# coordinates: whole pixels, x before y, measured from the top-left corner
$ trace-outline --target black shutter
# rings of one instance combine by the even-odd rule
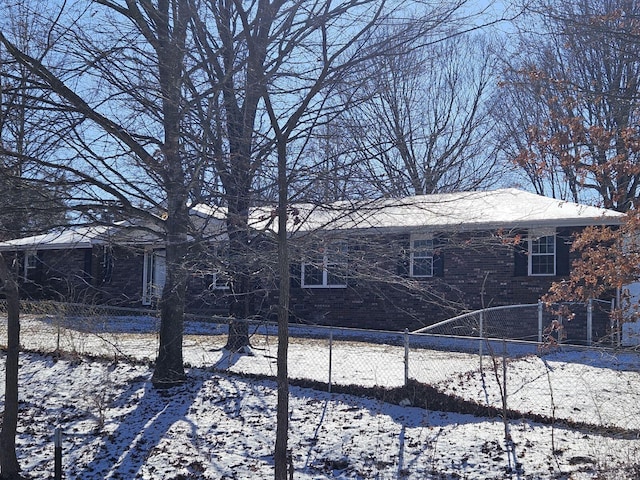
[[[20,278],[24,278],[24,270],[26,259],[26,252],[22,251],[20,251],[16,253],[15,271],[19,279]]]
[[[392,242],[391,245],[397,246],[399,253],[397,268],[397,275],[403,277],[409,277],[410,273],[410,239],[404,239],[401,241],[396,243]]]
[[[433,245],[434,245],[433,264],[433,275],[436,277],[444,277],[444,252],[441,250],[445,242],[441,239],[434,238]]]
[[[93,276],[92,273],[92,259],[93,253],[91,249],[85,249],[84,254],[83,276],[84,280],[88,281],[90,282]]]
[[[112,247],[105,246],[102,252],[103,256],[102,267],[102,283],[105,284],[110,283],[112,279],[113,270],[114,266],[114,260]]]
[[[42,257],[44,256],[43,252],[33,251],[34,257],[35,268],[33,270],[32,275],[33,275],[31,279],[37,284],[42,285],[44,281],[45,277],[45,264]]]
[[[527,231],[522,234],[523,241],[522,239],[514,248],[514,276],[528,276],[528,248]]]
[[[567,229],[558,230],[556,237],[556,275],[561,276],[567,276],[570,272],[570,258],[571,236],[571,231]]]

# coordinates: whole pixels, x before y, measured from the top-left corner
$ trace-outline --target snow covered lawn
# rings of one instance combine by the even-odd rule
[[[21,417],[19,441],[21,465],[32,478],[51,478],[53,469],[53,427],[59,423],[64,433],[64,465],[67,478],[98,479],[258,479],[272,478],[272,454],[275,437],[275,381],[245,379],[236,373],[275,374],[275,338],[254,337],[254,356],[224,356],[224,337],[191,330],[185,341],[185,359],[191,365],[188,384],[169,392],[156,391],[149,385],[150,367],[126,359],[154,359],[157,342],[154,334],[114,331],[97,334],[66,328],[58,331],[50,321],[23,320],[23,345],[29,350],[52,351],[59,344],[68,354],[57,360],[47,355],[24,353],[21,360]],[[505,427],[501,420],[391,405],[380,401],[292,386],[290,444],[297,479],[341,478],[346,479],[444,478],[487,479],[512,478],[631,479],[640,476],[640,441],[630,433],[605,435],[599,430],[573,430],[521,420],[508,424],[513,443],[505,442]],[[597,358],[592,352],[568,353],[512,359],[507,363],[509,407],[594,424],[637,429],[640,416],[639,377],[635,357]],[[480,372],[478,355],[421,350],[415,353],[414,377],[462,397],[500,406],[500,398],[490,358],[483,358],[484,376]],[[333,343],[332,383],[397,386],[403,384],[403,348],[350,341]],[[328,341],[293,338],[290,350],[291,377],[328,381]],[[0,319],[0,345],[6,342],[4,321]],[[103,355],[107,360],[89,360],[81,354]],[[4,380],[4,357],[0,357],[0,379]]]

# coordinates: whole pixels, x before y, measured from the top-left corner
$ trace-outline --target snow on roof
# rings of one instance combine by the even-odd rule
[[[68,230],[52,232],[45,234],[7,241],[0,243],[0,251],[21,250],[30,250],[84,248],[90,248],[94,245],[107,243],[110,237],[114,234],[117,227],[109,226],[91,226],[87,227],[79,227]]]
[[[96,245],[116,244],[123,245],[129,245],[152,244],[158,241],[158,234],[154,233],[151,227],[144,228],[127,221],[121,221],[112,225],[76,226],[39,235],[6,241],[0,243],[0,251],[28,250],[77,249],[90,248]]]
[[[320,229],[354,230],[373,229],[382,231],[431,230],[473,230],[499,228],[538,228],[621,224],[624,214],[611,210],[554,199],[511,188],[489,191],[465,192],[406,197],[402,199],[385,199],[351,202],[338,202],[324,206],[308,204],[299,204],[292,207],[290,216],[291,230],[306,232]],[[151,232],[114,226],[88,226],[0,243],[0,251],[19,250],[84,248],[107,243],[149,243]],[[218,240],[224,239],[223,231],[226,208],[198,205],[192,208],[192,213],[215,220],[207,229],[216,234]],[[275,229],[277,225],[274,207],[259,207],[251,211],[250,227],[260,230]]]
[[[326,229],[359,230],[366,229],[389,230],[475,230],[487,228],[525,228],[599,225],[620,224],[625,214],[611,210],[554,199],[512,188],[498,190],[439,194],[408,197],[401,199],[383,199],[371,201],[339,202],[327,206],[297,205],[298,222],[294,227],[299,231],[310,231],[322,228]],[[275,227],[275,223],[269,218],[269,210],[259,209],[253,213],[255,227]]]

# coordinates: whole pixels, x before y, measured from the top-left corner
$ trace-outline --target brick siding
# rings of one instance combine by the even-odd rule
[[[513,246],[505,243],[492,232],[477,232],[455,235],[436,235],[434,239],[435,252],[441,263],[436,276],[418,279],[408,277],[410,233],[348,237],[348,279],[345,288],[302,288],[300,281],[300,264],[305,255],[317,247],[308,243],[294,243],[290,306],[292,321],[311,324],[399,331],[405,328],[412,330],[441,321],[466,311],[495,306],[536,303],[548,290],[552,282],[560,280],[559,276],[529,276],[518,273]],[[40,264],[33,281],[23,282],[22,289],[24,298],[93,302],[136,307],[141,307],[144,252],[141,248],[96,246],[91,250],[78,249],[61,251],[45,250],[38,252]],[[228,312],[228,290],[212,290],[208,288],[207,279],[197,275],[195,269],[187,287],[187,311],[201,313],[224,315]],[[256,285],[255,305],[262,318],[273,319],[278,300],[277,283],[271,277]],[[607,334],[607,312],[599,312],[594,323],[594,339]],[[566,332],[572,337],[586,338],[584,322],[565,323]],[[269,255],[269,261],[274,261],[275,255]],[[530,336],[536,332],[520,332]]]

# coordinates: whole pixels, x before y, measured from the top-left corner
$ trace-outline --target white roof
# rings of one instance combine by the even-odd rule
[[[307,232],[320,229],[331,230],[410,231],[455,231],[493,229],[541,228],[621,224],[625,214],[611,210],[554,199],[515,189],[509,188],[490,191],[467,192],[416,196],[399,199],[382,199],[369,201],[339,202],[324,206],[305,204],[294,205],[290,214],[290,231]],[[0,251],[84,248],[107,243],[151,243],[151,232],[117,226],[90,226],[14,240],[0,243]],[[192,208],[192,212],[215,219],[209,228],[217,234],[216,240],[225,239],[223,219],[227,209],[200,205]],[[277,225],[274,207],[261,207],[252,210],[250,222],[252,228],[260,230],[275,229]]]
[[[75,249],[90,248],[95,245],[113,244],[118,245],[157,245],[161,242],[162,234],[162,227],[153,223],[138,219],[130,221],[119,221],[112,225],[88,226],[77,226],[40,235],[0,242],[0,251],[62,249]],[[192,225],[199,230],[200,234],[208,238],[218,240],[225,238],[225,224],[220,216],[220,212],[211,207],[190,209]]]
[[[90,248],[95,245],[104,245],[108,244],[129,245],[152,244],[157,243],[160,237],[154,233],[152,227],[143,228],[126,221],[121,221],[111,225],[85,226],[77,226],[44,234],[7,241],[0,243],[0,251],[27,250],[68,249],[77,249]]]
[[[298,224],[290,220],[291,230],[310,231],[322,228],[327,229],[355,230],[370,229],[390,231],[412,230],[451,231],[505,228],[539,228],[621,224],[624,214],[611,210],[554,199],[512,188],[498,190],[427,195],[409,197],[401,199],[383,199],[371,201],[339,202],[328,206],[298,205]],[[255,227],[275,227],[275,221],[270,219],[270,209],[258,209],[253,214]]]
[[[69,230],[55,232],[7,241],[0,243],[0,251],[24,250],[65,249],[78,248],[90,248],[94,245],[107,243],[110,237],[114,234],[117,227],[107,226],[91,226],[89,227],[79,227]]]

